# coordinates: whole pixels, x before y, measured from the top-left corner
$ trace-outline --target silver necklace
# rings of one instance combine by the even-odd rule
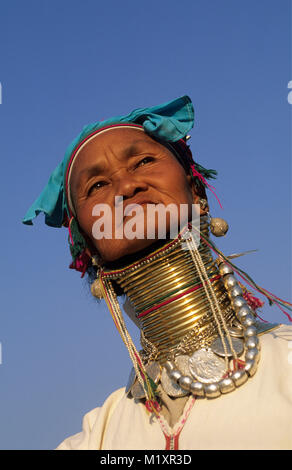
[[[210,346],[198,349],[190,355],[182,354],[177,356],[172,360],[168,360],[162,368],[156,361],[150,362],[146,368],[148,374],[156,384],[160,381],[163,389],[169,396],[176,397],[192,394],[200,397],[215,398],[232,391],[242,385],[255,374],[260,357],[260,345],[257,333],[256,322],[254,313],[243,297],[241,289],[230,266],[222,261],[218,263],[219,272],[222,278],[238,322],[237,327],[229,327],[228,332],[232,342],[231,349],[225,336],[223,340],[218,336]],[[142,387],[138,387],[132,373],[131,379],[126,391],[131,393],[134,398],[143,398],[143,392]],[[234,361],[232,349],[239,358],[244,352],[244,361]],[[230,366],[226,369],[226,360]]]

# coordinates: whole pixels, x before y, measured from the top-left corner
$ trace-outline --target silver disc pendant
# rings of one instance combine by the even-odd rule
[[[161,375],[161,368],[158,362],[153,361],[146,366],[146,371],[149,377],[156,383],[158,383],[159,380]]]
[[[175,358],[175,364],[183,376],[191,376],[191,372],[189,366],[189,356],[185,355],[180,355]]]
[[[216,382],[222,379],[226,369],[225,366],[225,362],[217,356],[210,350],[200,349],[192,354],[192,355],[189,359],[189,365],[192,376],[202,383],[209,383]]]
[[[145,398],[145,393],[144,389],[138,380],[139,379],[137,379],[134,384],[131,388],[131,393],[134,399],[140,399]]]
[[[172,397],[180,397],[185,395],[189,392],[186,390],[182,389],[182,387],[178,384],[172,380],[170,378],[165,368],[163,368],[161,376],[161,383],[162,387],[166,394]]]
[[[231,357],[233,356],[228,339],[225,335],[224,337],[227,354],[225,354],[225,353],[222,341],[220,337],[214,340],[210,347],[212,351],[216,354],[221,357],[225,357],[227,355],[227,357]],[[244,348],[243,341],[239,338],[237,338],[233,337],[232,339],[231,337],[232,346],[236,354],[239,356],[242,354]]]
[[[161,368],[158,362],[153,361],[147,365],[145,369],[148,376],[157,384],[159,380],[161,375]],[[145,393],[144,389],[136,377],[136,373],[135,375],[134,382],[130,388],[133,398],[140,399],[145,398]],[[129,380],[130,382],[131,374],[130,376]]]
[[[228,330],[231,336],[234,337],[239,338],[243,338],[244,336],[244,332],[243,328],[233,327],[229,327]]]

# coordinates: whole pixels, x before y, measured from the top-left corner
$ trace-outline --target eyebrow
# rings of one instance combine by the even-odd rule
[[[79,184],[82,177],[84,176],[87,178],[102,172],[104,170],[104,166],[97,162],[96,162],[91,165],[86,168],[85,168],[79,172],[77,182]],[[138,139],[124,148],[123,151],[123,156],[131,158],[132,157],[130,156],[135,157],[135,153],[136,153],[141,150],[141,144],[145,145],[145,140]],[[149,145],[151,148],[156,143],[151,141],[148,143],[147,141],[147,146]]]

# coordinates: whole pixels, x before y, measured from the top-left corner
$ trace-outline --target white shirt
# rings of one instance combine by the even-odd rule
[[[164,450],[174,443],[179,450],[238,449],[287,449],[292,450],[292,326],[280,325],[279,327],[260,336],[261,350],[261,357],[256,374],[243,385],[231,393],[212,399],[190,397],[178,422],[171,428],[162,416],[158,417],[146,411],[144,404],[126,396],[124,388],[117,390],[109,396],[102,406],[94,409],[86,414],[83,419],[83,428],[81,432],[65,439],[56,449],[61,450]]]

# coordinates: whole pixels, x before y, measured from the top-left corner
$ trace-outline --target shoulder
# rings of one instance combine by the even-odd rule
[[[101,407],[97,407],[90,411],[85,414],[83,418],[83,425],[87,424],[91,429],[99,418],[102,416],[104,420],[110,417],[117,405],[119,404],[120,400],[124,398],[125,394],[125,388],[120,388],[109,395],[102,405]]]
[[[270,325],[261,325],[258,332],[261,345],[264,352],[269,355],[273,355],[274,360],[283,357],[286,361],[288,366],[288,359],[289,350],[292,351],[292,325],[288,325],[284,324],[273,325],[269,324]]]
[[[263,380],[275,383],[279,392],[286,397],[289,402],[292,403],[292,326],[290,325],[281,324],[276,327],[259,335],[261,346],[261,360],[263,367],[259,369],[262,370]]]
[[[91,448],[92,429],[99,430],[98,434],[102,434],[106,426],[116,407],[125,396],[125,388],[120,388],[109,395],[102,405],[93,409],[85,414],[82,421],[82,431],[65,439],[65,440],[61,442],[55,450],[83,450]]]
[[[269,324],[266,326],[262,324],[259,328],[259,332],[258,332],[261,342],[265,347],[274,348],[278,348],[276,349],[283,348],[287,354],[288,348],[292,349],[292,325],[280,324]]]

